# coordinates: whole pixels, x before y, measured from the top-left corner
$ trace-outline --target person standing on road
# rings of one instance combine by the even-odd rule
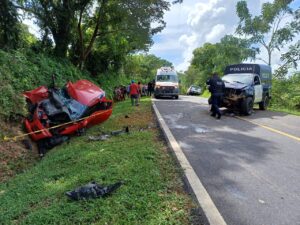
[[[221,118],[221,113],[219,109],[219,105],[220,105],[223,94],[224,93],[225,85],[223,81],[219,76],[217,73],[213,73],[211,78],[205,83],[208,85],[209,85],[209,90],[211,93],[211,102],[212,106],[211,111],[212,111],[211,116],[215,117],[216,115],[218,120]]]
[[[136,105],[136,106],[140,105],[138,104],[139,92],[139,86],[134,82],[136,81],[132,80],[131,83],[129,90],[130,88],[130,94],[132,106]]]
[[[149,82],[148,83],[148,96],[151,96],[152,95],[152,91],[153,85],[151,81]]]

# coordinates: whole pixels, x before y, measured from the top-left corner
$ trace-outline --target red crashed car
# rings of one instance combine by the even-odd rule
[[[25,119],[25,126],[30,135],[31,138],[38,143],[40,154],[44,154],[45,150],[53,147],[68,139],[68,136],[78,133],[84,129],[103,122],[109,118],[112,112],[112,101],[106,99],[104,90],[87,80],[80,80],[74,83],[68,82],[62,89],[53,88],[49,88],[42,86],[30,91],[24,92],[23,94],[26,98],[29,108],[30,116]]]

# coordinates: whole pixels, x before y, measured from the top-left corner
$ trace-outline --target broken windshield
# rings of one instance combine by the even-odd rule
[[[226,75],[221,79],[225,82],[232,83],[251,84],[252,84],[253,80],[253,74],[245,73],[241,73],[239,74],[230,74]]]

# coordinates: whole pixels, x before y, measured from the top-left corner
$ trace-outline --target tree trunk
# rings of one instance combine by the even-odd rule
[[[53,27],[52,33],[55,41],[55,45],[54,54],[59,57],[66,57],[67,53],[68,47],[71,41],[71,32],[75,14],[75,10],[68,7],[70,7],[69,0],[63,0],[63,6],[59,9],[57,14],[56,16],[57,24],[56,28]]]
[[[81,69],[83,69],[84,64],[87,58],[91,52],[99,30],[100,28],[101,23],[103,22],[104,16],[104,8],[107,2],[107,0],[102,0],[100,6],[100,7],[96,20],[96,25],[94,29],[93,34],[91,38],[87,47],[85,48],[84,46],[81,27],[81,19],[82,13],[80,14],[80,18],[78,24],[78,30],[80,38],[80,46],[81,44],[80,51],[81,51],[80,58],[78,63],[78,67]]]
[[[67,38],[65,34],[58,34],[54,36],[55,46],[54,50],[54,54],[55,56],[63,58],[66,57],[68,46],[68,45],[70,42],[68,38]]]
[[[267,48],[268,52],[268,65],[271,66],[271,59],[272,55],[270,54],[272,54],[269,48],[268,50]]]

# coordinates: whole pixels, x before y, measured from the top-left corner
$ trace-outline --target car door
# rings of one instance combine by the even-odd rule
[[[254,79],[254,84],[255,98],[254,102],[257,103],[261,102],[263,97],[262,94],[263,96],[263,87],[260,80],[259,76],[255,76]]]

